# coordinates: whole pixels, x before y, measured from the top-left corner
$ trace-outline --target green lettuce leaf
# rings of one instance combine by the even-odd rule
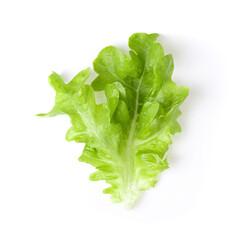
[[[151,188],[156,184],[158,174],[169,167],[165,153],[172,142],[170,136],[182,130],[176,119],[181,115],[179,107],[188,94],[188,87],[178,87],[171,79],[174,67],[172,55],[165,55],[162,46],[156,41],[158,34],[135,33],[129,38],[130,56],[126,56],[115,47],[111,46],[104,48],[93,62],[94,70],[98,75],[90,85],[84,84],[90,74],[90,68],[79,72],[67,85],[59,74],[53,73],[49,77],[49,82],[56,92],[55,105],[49,113],[37,115],[42,116],[55,116],[61,114],[66,114],[70,117],[72,125],[65,136],[67,140],[86,144],[79,161],[91,164],[98,170],[90,175],[91,181],[105,180],[110,186],[102,191],[111,195],[112,202],[122,202],[126,208],[131,208],[142,192]],[[95,91],[104,91],[106,98],[106,103],[96,104],[95,97]]]

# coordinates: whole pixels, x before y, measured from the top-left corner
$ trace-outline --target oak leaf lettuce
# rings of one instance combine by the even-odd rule
[[[91,181],[105,180],[110,186],[102,191],[111,195],[112,202],[123,202],[126,208],[131,208],[143,190],[148,190],[156,184],[158,174],[169,167],[165,153],[172,142],[170,136],[182,130],[176,119],[181,115],[179,107],[188,94],[188,87],[178,87],[171,79],[174,67],[172,55],[165,55],[162,46],[156,41],[158,34],[135,33],[129,39],[129,57],[120,52],[116,47],[111,46],[104,48],[93,62],[94,70],[98,75],[91,85],[84,84],[90,74],[90,68],[79,72],[67,85],[61,76],[54,72],[49,77],[49,83],[56,91],[55,104],[51,111],[46,114],[39,114],[39,116],[55,116],[61,114],[66,114],[70,117],[72,126],[65,135],[67,140],[86,144],[79,161],[91,164],[98,170],[89,176]],[[95,91],[105,91],[106,103],[96,104]]]

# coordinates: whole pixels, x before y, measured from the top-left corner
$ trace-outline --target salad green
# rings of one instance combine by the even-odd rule
[[[104,180],[111,186],[102,191],[111,195],[112,202],[123,202],[126,208],[131,208],[141,193],[153,187],[157,181],[157,175],[169,167],[165,153],[172,142],[170,136],[182,130],[176,119],[181,115],[179,107],[188,94],[188,87],[178,87],[171,79],[174,67],[172,55],[165,55],[162,46],[156,41],[158,34],[135,33],[129,38],[130,56],[126,56],[113,46],[105,47],[93,62],[94,70],[98,75],[90,85],[84,84],[90,74],[90,68],[80,71],[67,85],[60,75],[54,72],[49,77],[49,83],[56,91],[55,104],[51,111],[46,114],[37,114],[41,116],[55,116],[61,114],[66,114],[70,117],[72,125],[65,136],[67,140],[86,144],[79,161],[91,164],[98,170],[90,175],[91,181]],[[106,103],[96,104],[95,91],[105,91]]]

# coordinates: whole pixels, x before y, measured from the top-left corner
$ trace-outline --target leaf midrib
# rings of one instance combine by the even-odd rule
[[[143,71],[143,72],[139,81],[138,87],[136,89],[136,95],[135,108],[133,118],[131,122],[131,126],[129,132],[127,144],[128,153],[127,154],[127,159],[124,160],[128,162],[127,167],[127,173],[128,175],[126,179],[125,180],[125,191],[129,192],[131,187],[133,183],[134,173],[134,140],[133,142],[135,132],[136,124],[138,116],[139,96],[141,85],[144,77],[146,66],[147,60],[146,58],[145,65]]]

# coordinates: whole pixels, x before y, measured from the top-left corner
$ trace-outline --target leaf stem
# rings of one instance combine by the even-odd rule
[[[125,205],[125,208],[130,208],[139,196],[141,192],[137,190],[136,184],[134,180],[135,157],[134,144],[134,137],[136,125],[137,120],[139,115],[138,113],[139,99],[139,95],[140,89],[144,75],[145,69],[144,70],[141,77],[139,81],[138,87],[136,90],[135,95],[136,93],[135,100],[135,108],[133,118],[131,122],[130,129],[128,136],[128,139],[126,147],[127,147],[127,155],[125,161],[127,162],[125,172],[124,184],[124,192],[122,197]]]

